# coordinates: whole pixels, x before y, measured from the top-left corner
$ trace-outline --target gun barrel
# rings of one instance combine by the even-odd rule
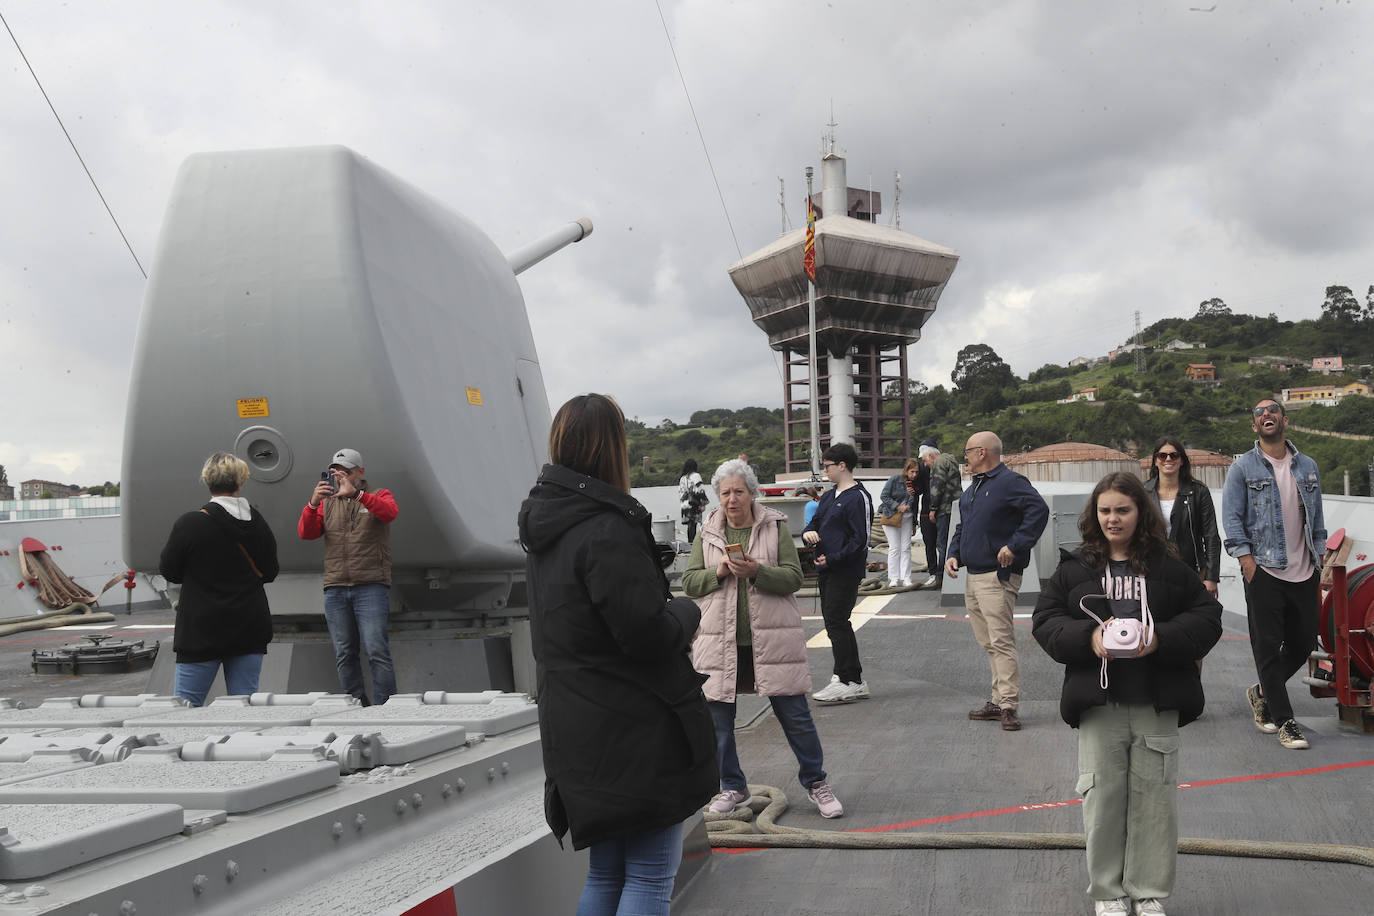
[[[590,235],[593,230],[592,222],[585,217],[567,224],[558,230],[543,238],[529,244],[510,254],[507,259],[513,272],[516,276],[569,244],[577,242]]]

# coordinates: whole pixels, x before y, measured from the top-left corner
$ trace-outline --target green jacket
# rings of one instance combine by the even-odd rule
[[[958,500],[963,488],[961,472],[958,464],[952,455],[945,453],[940,453],[932,464],[929,488],[931,509],[936,512],[937,516],[950,514],[954,503]]]

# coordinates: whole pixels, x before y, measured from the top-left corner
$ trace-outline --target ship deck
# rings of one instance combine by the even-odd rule
[[[863,833],[918,832],[1080,833],[1082,824],[1075,794],[1076,735],[1057,715],[1061,672],[1029,635],[1029,608],[1017,608],[1022,673],[1021,732],[1005,733],[996,723],[969,721],[966,712],[984,701],[989,669],[960,607],[942,607],[934,590],[863,599],[869,615],[857,635],[873,699],[841,706],[813,706],[830,780],[846,809],[844,818],[826,821],[808,805],[795,779],[795,762],[765,701],[751,696],[740,699],[739,754],[752,783],[782,787],[793,807],[779,820],[784,826]],[[1372,846],[1369,809],[1374,777],[1374,739],[1338,722],[1333,700],[1313,699],[1296,678],[1289,684],[1298,718],[1313,745],[1309,751],[1289,751],[1253,727],[1243,691],[1254,678],[1244,615],[1227,611],[1222,639],[1203,666],[1208,705],[1203,717],[1183,730],[1179,800],[1182,837]],[[1081,850],[851,850],[817,849],[715,850],[679,895],[673,910],[679,916],[758,914],[1046,914],[1091,913]],[[1374,871],[1363,866],[1318,862],[1181,855],[1175,894],[1167,903],[1170,914],[1347,913],[1374,911]],[[46,697],[145,692],[148,673],[37,676],[30,671],[30,651],[72,642],[88,631],[170,644],[171,611],[137,610],[102,629],[59,629],[16,634],[0,640],[0,695],[35,703]],[[816,598],[801,598],[808,638],[824,642]],[[816,686],[829,680],[830,650],[818,644],[809,651]]]
[[[888,598],[856,633],[873,699],[837,706],[812,704],[831,784],[845,807],[844,818],[826,821],[809,805],[796,779],[795,761],[765,701],[746,696],[740,703],[739,751],[749,782],[783,788],[792,806],[779,823],[800,828],[857,832],[945,832],[1082,833],[1081,815],[1075,794],[1076,734],[1058,716],[1061,671],[1030,636],[1029,608],[1017,608],[1023,730],[1004,733],[998,723],[968,720],[966,713],[986,700],[990,669],[961,608],[940,608],[936,591],[908,591]],[[1338,722],[1334,700],[1313,699],[1295,675],[1288,688],[1311,750],[1288,750],[1254,728],[1244,690],[1255,678],[1243,611],[1224,613],[1224,634],[1202,668],[1207,707],[1202,717],[1181,731],[1180,833],[1182,837],[1374,846],[1368,813],[1374,794],[1374,739]],[[1082,850],[852,850],[822,849],[714,850],[673,910],[682,916],[741,914],[1091,914]],[[1168,913],[1217,915],[1266,913],[1345,914],[1374,911],[1374,870],[1354,864],[1182,855]],[[810,652],[814,684],[830,680],[830,649],[814,645]],[[808,636],[824,635],[816,598],[801,598]]]

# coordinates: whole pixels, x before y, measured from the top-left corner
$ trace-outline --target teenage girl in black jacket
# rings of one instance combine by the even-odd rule
[[[1204,700],[1197,664],[1221,637],[1221,608],[1196,574],[1175,557],[1156,506],[1135,474],[1113,473],[1098,482],[1080,518],[1081,550],[1066,556],[1042,592],[1033,616],[1032,635],[1052,658],[1066,666],[1060,713],[1068,724],[1079,729],[1079,776],[1076,789],[1083,797],[1089,888],[1098,914],[1132,913],[1159,914],[1174,885],[1177,848],[1178,729],[1200,715]],[[1103,644],[1104,628],[1088,611],[1110,624],[1115,617],[1143,619],[1146,608],[1154,622],[1141,646],[1129,657],[1112,657]]]
[[[1208,488],[1192,477],[1190,460],[1182,443],[1172,436],[1165,436],[1158,441],[1153,449],[1151,465],[1145,485],[1163,514],[1169,539],[1176,545],[1180,559],[1202,578],[1209,593],[1215,598],[1218,594],[1219,569],[1222,544],[1217,525],[1214,504]],[[1164,503],[1169,503],[1168,511],[1164,511]]]

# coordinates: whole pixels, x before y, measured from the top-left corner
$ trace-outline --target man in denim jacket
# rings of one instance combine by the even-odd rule
[[[1295,721],[1285,682],[1304,665],[1315,643],[1318,623],[1320,564],[1326,538],[1320,482],[1316,462],[1299,452],[1284,436],[1289,421],[1281,404],[1265,397],[1253,409],[1252,427],[1259,437],[1253,450],[1240,456],[1227,473],[1223,494],[1223,523],[1226,551],[1239,560],[1244,580],[1250,638],[1259,682],[1246,690],[1258,730],[1277,735],[1282,746],[1292,749],[1305,749],[1310,745]]]

